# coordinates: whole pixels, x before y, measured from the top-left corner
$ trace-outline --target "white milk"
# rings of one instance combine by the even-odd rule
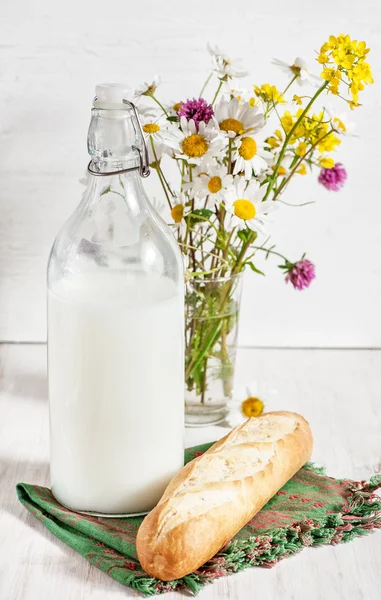
[[[171,280],[164,278],[158,280],[138,279],[110,272],[91,276],[82,275],[61,281],[48,294],[48,338],[51,446],[51,481],[53,494],[61,503],[76,510],[103,513],[135,513],[149,511],[158,501],[170,479],[183,465],[183,405],[184,387],[183,360],[183,299]]]

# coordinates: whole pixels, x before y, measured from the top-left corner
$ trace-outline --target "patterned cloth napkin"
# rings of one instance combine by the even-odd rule
[[[56,536],[81,554],[94,565],[121,583],[137,590],[147,597],[173,590],[186,589],[195,595],[206,582],[210,582],[219,577],[235,573],[251,566],[271,567],[283,558],[291,556],[306,546],[325,544],[336,544],[352,540],[356,536],[369,533],[372,529],[381,528],[381,498],[375,495],[374,491],[381,486],[381,475],[375,475],[368,483],[334,479],[326,476],[323,470],[307,463],[228,544],[213,558],[195,572],[178,580],[164,582],[149,576],[143,571],[137,557],[135,542],[137,531],[144,517],[110,519],[82,515],[66,509],[56,501],[48,488],[21,483],[17,485],[17,494],[24,506],[33,514]],[[186,463],[206,451],[213,443],[209,443],[185,451]]]

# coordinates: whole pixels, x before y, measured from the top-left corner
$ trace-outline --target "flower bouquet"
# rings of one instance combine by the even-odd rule
[[[270,84],[254,85],[250,90],[238,89],[232,81],[247,75],[241,67],[218,49],[209,47],[213,68],[198,97],[168,104],[158,99],[159,78],[137,90],[135,96],[150,153],[150,161],[161,183],[168,205],[168,218],[183,254],[186,266],[186,318],[185,327],[186,349],[185,379],[186,391],[186,420],[188,424],[216,423],[224,418],[232,391],[242,272],[247,268],[262,275],[255,263],[259,253],[281,260],[279,266],[285,278],[299,291],[308,287],[315,276],[315,266],[304,255],[298,260],[288,260],[270,242],[271,221],[276,210],[288,204],[282,198],[292,179],[319,169],[318,181],[328,190],[338,191],[347,178],[345,168],[333,158],[334,153],[351,129],[345,115],[317,101],[325,95],[336,96],[353,109],[359,106],[359,95],[365,84],[373,83],[370,67],[366,60],[369,51],[365,43],[352,40],[348,35],[330,36],[315,58],[321,69],[320,76],[311,75],[304,60],[298,58],[290,65],[276,59],[276,64],[289,75],[289,81],[282,91]],[[174,185],[168,179],[165,161],[174,161],[178,171],[178,182]],[[145,107],[142,97],[151,98],[152,104]],[[217,84],[211,89],[213,78]]]

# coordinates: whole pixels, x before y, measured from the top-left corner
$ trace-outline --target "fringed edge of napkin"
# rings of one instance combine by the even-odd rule
[[[271,535],[254,536],[244,541],[236,540],[232,542],[221,552],[196,571],[178,580],[167,582],[148,577],[136,578],[127,584],[133,588],[148,596],[186,588],[195,596],[204,585],[220,577],[236,573],[253,566],[272,567],[282,559],[296,554],[305,547],[327,544],[336,544],[350,541],[356,537],[370,533],[374,529],[381,528],[381,498],[374,493],[381,485],[381,474],[373,476],[370,480],[357,483],[344,480],[340,481],[349,491],[343,512],[329,514],[324,518],[317,520],[307,519],[287,528],[273,531]],[[323,474],[325,470],[309,463],[306,467],[317,474]]]
[[[314,519],[303,519],[288,527],[274,530],[270,533],[253,536],[244,540],[234,539],[219,553],[198,570],[180,579],[166,582],[147,576],[137,576],[123,568],[123,577],[118,581],[135,589],[147,597],[175,590],[187,590],[195,596],[205,584],[223,576],[236,573],[252,566],[271,567],[284,558],[294,555],[305,547],[327,544],[336,544],[349,541],[356,537],[370,533],[374,529],[381,528],[381,497],[374,493],[381,485],[381,474],[373,476],[369,481],[356,482],[348,480],[337,480],[345,493],[345,503],[341,512],[332,512]],[[33,503],[23,485],[19,483],[17,490],[20,501],[34,516],[43,521],[43,513],[41,508]],[[303,467],[319,475],[324,474],[324,469],[309,463]],[[68,531],[64,528],[65,536],[58,536],[70,546],[77,549]],[[50,516],[46,526],[57,536],[55,519]],[[135,570],[137,562],[130,565]]]

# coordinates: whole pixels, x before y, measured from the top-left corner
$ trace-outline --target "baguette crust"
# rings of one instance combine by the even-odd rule
[[[137,533],[137,553],[143,569],[150,575],[166,581],[183,577],[200,567],[218,552],[311,457],[313,438],[308,422],[299,414],[283,411],[264,414],[257,418],[252,418],[234,429],[202,455],[189,463],[172,479],[158,504],[145,518]]]

